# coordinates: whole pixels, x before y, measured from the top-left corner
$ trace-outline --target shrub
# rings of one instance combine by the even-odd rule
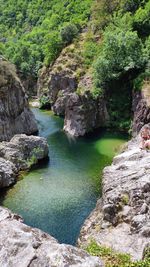
[[[77,38],[78,33],[78,29],[77,29],[76,25],[72,24],[69,24],[67,25],[61,29],[61,30],[60,34],[63,42],[67,45],[71,43],[76,36]]]
[[[123,0],[122,2],[123,6],[123,10],[126,12],[128,12],[128,11],[133,13],[140,7],[144,5],[147,1],[148,0]]]
[[[51,106],[50,103],[49,97],[47,95],[43,95],[40,99],[39,102],[40,100],[40,109],[50,109]]]
[[[134,16],[134,27],[138,32],[141,36],[148,36],[150,32],[150,0],[144,7],[140,7],[136,12]]]

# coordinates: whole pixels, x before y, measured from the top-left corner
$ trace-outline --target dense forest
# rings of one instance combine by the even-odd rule
[[[49,0],[44,1],[40,0],[36,1],[34,0],[28,1],[30,0],[21,1],[23,0],[10,0],[6,1],[0,0],[0,20],[1,30],[0,28],[1,52],[8,58],[20,69],[26,74],[29,73],[36,75],[43,62],[47,65],[54,61],[63,47],[69,43],[87,23],[90,15],[91,0],[76,1],[56,0],[49,1]]]
[[[111,124],[116,127],[129,130],[131,123],[131,100],[133,89],[138,90],[141,88],[143,81],[149,77],[150,53],[150,1],[148,0],[99,0],[95,1],[89,0],[78,1],[70,0],[71,1],[64,0],[60,1],[56,0],[49,1],[21,0],[7,0],[9,1],[0,0],[0,53],[14,63],[26,78],[29,74],[37,78],[39,69],[44,65],[48,66],[53,64],[55,60],[59,55],[62,49],[73,42],[80,43],[80,33],[86,32],[81,52],[82,56],[84,72],[91,68],[94,79],[94,87],[93,92],[94,96],[101,94],[107,94],[110,100],[109,107],[109,111],[111,115]]]

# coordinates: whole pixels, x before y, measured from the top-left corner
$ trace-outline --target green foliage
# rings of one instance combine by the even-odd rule
[[[50,107],[50,101],[48,96],[47,95],[43,95],[40,99],[39,102],[40,100],[40,109],[49,109]]]
[[[76,25],[73,24],[70,24],[66,25],[66,26],[62,28],[60,33],[63,43],[65,43],[67,45],[71,43],[76,36],[77,38],[78,32],[78,27],[77,29]]]
[[[95,73],[96,81],[98,86],[103,86],[112,80],[116,80],[126,73],[132,70],[142,68],[144,64],[142,53],[142,47],[143,49],[142,43],[138,36],[136,32],[133,32],[129,30],[121,29],[117,27],[113,30],[110,26],[104,34],[104,40],[102,50],[100,55],[97,60],[95,64]]]
[[[118,0],[98,0],[100,1],[95,1],[92,8],[92,18],[91,25],[92,23],[92,28],[94,31],[95,32],[104,30],[107,25],[111,22],[113,13],[118,10],[120,1]]]
[[[137,9],[144,6],[144,4],[148,1],[146,0],[123,0],[122,3],[122,7],[125,12],[130,12],[135,13]]]
[[[96,58],[99,53],[100,49],[100,45],[98,44],[93,40],[87,40],[84,44],[83,54],[84,60],[84,62],[85,66],[89,67]]]
[[[147,2],[145,6],[139,8],[136,12],[134,16],[134,27],[138,32],[141,36],[148,36],[150,32],[150,1]]]
[[[27,160],[26,162],[27,166],[28,169],[29,167],[29,169],[34,165],[37,163],[38,159],[38,155],[39,155],[44,151],[39,147],[35,148],[34,148],[31,155],[30,156]]]
[[[148,248],[145,254],[145,257],[143,261],[132,262],[130,256],[126,254],[116,253],[112,250],[109,248],[104,247],[99,245],[94,241],[91,241],[91,242],[86,249],[88,253],[89,253],[93,256],[97,256],[101,258],[105,263],[105,266],[108,267],[149,267],[150,265],[150,252]]]
[[[11,0],[6,1],[4,0],[0,0],[0,52],[16,65],[19,70],[21,69],[24,75],[30,74],[36,76],[44,61],[46,65],[52,64],[53,62],[58,56],[63,47],[75,37],[77,33],[77,28],[81,28],[86,25],[90,15],[90,11],[92,0],[84,0],[82,1],[78,0],[74,1],[74,0],[69,1],[65,0],[60,1],[58,0],[36,0],[38,1],[32,0]],[[69,31],[63,44],[60,32],[62,32],[61,28]],[[67,28],[67,25],[71,25],[71,31]]]
[[[94,87],[92,91],[91,92],[94,99],[97,99],[101,94],[102,96],[102,90],[99,88]]]
[[[1,56],[4,52],[4,47],[3,43],[0,43],[0,54]]]

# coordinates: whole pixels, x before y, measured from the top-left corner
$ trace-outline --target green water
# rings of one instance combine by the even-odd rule
[[[75,244],[77,238],[81,227],[84,221],[94,207],[98,196],[99,198],[101,185],[100,176],[103,168],[107,165],[111,163],[112,159],[120,145],[124,143],[126,138],[118,134],[102,132],[91,135],[85,138],[80,138],[77,140],[69,138],[62,130],[63,124],[63,120],[51,114],[51,112],[41,111],[37,109],[32,109],[35,115],[39,126],[39,135],[47,138],[49,145],[49,151],[50,161],[46,163],[42,163],[38,168],[31,171],[21,179],[11,188],[5,192],[1,193],[0,204],[9,208],[13,211],[23,216],[25,223],[32,226],[37,227],[49,233],[63,243]]]

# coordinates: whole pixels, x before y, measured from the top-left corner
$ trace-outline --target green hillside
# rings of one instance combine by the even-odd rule
[[[111,120],[111,126],[123,129],[129,130],[131,123],[132,112],[131,111],[133,89],[139,91],[145,79],[149,79],[150,75],[150,0],[85,0],[81,1],[77,0],[53,0],[49,1],[21,0],[0,0],[0,53],[14,63],[19,71],[26,77],[30,76],[37,77],[39,69],[44,65],[48,66],[52,64],[59,55],[63,48],[75,41],[75,51],[71,52],[82,57],[82,69],[79,73],[86,73],[89,69],[93,76],[94,83],[92,91],[95,97],[100,94],[104,94],[109,102],[108,107]],[[84,31],[84,36],[79,34]]]
[[[58,0],[35,0],[6,0],[0,0],[0,39],[1,43],[0,48],[1,52],[19,68],[26,74],[30,73],[31,74],[36,75],[43,62],[46,64],[52,63],[56,58],[63,47],[73,39],[82,28],[86,25],[90,15],[91,4],[92,0],[84,0],[80,1],[78,0],[74,1],[74,0],[69,1],[65,0],[60,1]]]

